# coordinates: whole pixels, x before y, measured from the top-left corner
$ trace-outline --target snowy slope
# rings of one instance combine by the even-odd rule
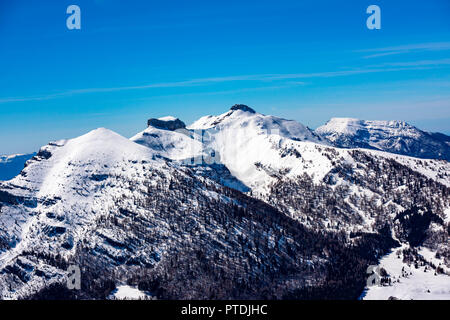
[[[265,133],[268,134],[277,134],[283,137],[298,141],[307,141],[320,143],[324,143],[320,137],[304,125],[293,120],[288,120],[268,115],[264,115],[256,112],[247,106],[243,105],[235,105],[227,112],[218,116],[206,116],[199,119],[189,126],[189,129],[198,130],[210,129],[215,128],[223,130],[226,129],[244,129],[246,128],[259,134]]]
[[[152,296],[147,293],[142,291],[137,288],[126,285],[119,285],[111,294],[108,298],[110,300],[148,300],[152,299]]]
[[[78,177],[82,175],[94,174],[99,176],[103,174],[107,174],[114,170],[117,163],[132,161],[151,161],[153,154],[150,150],[123,137],[105,128],[99,128],[88,133],[80,137],[70,140],[64,140],[53,142],[46,146],[42,147],[36,157],[35,161],[30,162],[28,166],[24,169],[21,175],[7,183],[23,189],[16,189],[17,195],[27,195],[32,191],[39,190],[38,196],[43,197],[52,197],[66,194],[66,190],[72,187],[71,183]]]
[[[372,231],[375,225],[374,212],[359,209],[357,204],[350,204],[354,198],[369,197],[376,205],[398,213],[406,208],[386,195],[387,190],[381,188],[375,189],[371,186],[358,186],[333,172],[340,167],[350,168],[356,174],[361,175],[361,179],[369,179],[374,172],[369,172],[367,164],[353,155],[356,151],[377,162],[379,166],[392,166],[392,160],[411,169],[419,174],[450,187],[450,164],[446,161],[419,159],[380,151],[361,149],[346,149],[331,147],[324,141],[320,139],[305,126],[297,122],[263,115],[244,105],[235,105],[226,113],[216,116],[207,116],[201,118],[185,129],[171,130],[156,128],[150,125],[145,131],[138,134],[131,140],[149,147],[162,156],[176,160],[191,158],[205,162],[205,156],[209,154],[208,163],[223,164],[236,179],[238,183],[242,182],[254,196],[265,201],[272,199],[273,185],[298,181],[300,177],[309,176],[317,187],[324,183],[324,179],[335,181],[331,188],[350,188],[345,200],[352,209],[347,212],[348,216],[360,217],[353,222],[359,221],[357,226],[340,219],[331,222],[325,215],[322,224],[357,230]],[[304,223],[309,226],[313,221],[307,219],[308,211],[302,212],[288,205],[285,212],[290,216],[305,219]],[[400,184],[397,188],[388,192],[397,192],[402,189],[407,193],[411,193],[408,186]],[[238,190],[245,191],[245,187],[239,186]],[[168,117],[167,121],[174,121],[174,117]]]
[[[254,192],[264,194],[267,190],[267,186],[276,181],[281,177],[292,178],[306,174],[312,177],[315,182],[319,183],[333,168],[337,160],[341,159],[351,164],[355,162],[347,149],[335,148],[331,147],[327,141],[321,138],[307,127],[295,121],[283,119],[258,113],[246,105],[235,105],[226,113],[216,116],[204,116],[186,128],[180,128],[176,130],[170,130],[150,125],[147,129],[130,139],[150,148],[157,154],[173,160],[199,159],[204,162],[207,157],[208,164],[217,163],[225,165],[232,174]],[[450,172],[450,165],[447,161],[423,160],[401,156],[385,152],[366,151],[388,159],[393,159],[441,183],[449,185],[450,181],[446,175]],[[350,123],[360,123],[359,120],[348,119],[346,123],[339,122],[335,123],[339,130],[349,133],[358,131]],[[171,122],[179,120],[173,117],[168,117],[158,120]],[[394,128],[396,122],[389,122]]]
[[[420,159],[377,150],[337,148],[300,123],[258,113],[245,105],[236,105],[223,115],[203,117],[188,127],[175,116],[149,120],[147,129],[128,139],[106,129],[100,128],[75,139],[56,141],[44,146],[19,175],[10,181],[0,183],[0,298],[13,299],[38,291],[48,284],[65,281],[64,262],[85,259],[102,269],[117,272],[117,283],[127,283],[126,275],[133,271],[159,266],[161,274],[178,273],[170,267],[183,261],[183,254],[198,256],[197,249],[208,253],[211,260],[226,259],[233,265],[239,260],[241,270],[252,269],[251,273],[277,272],[278,261],[300,245],[296,237],[313,242],[333,243],[332,248],[362,245],[376,235],[374,259],[382,251],[393,246],[393,240],[380,230],[386,225],[393,236],[407,232],[408,226],[400,225],[397,218],[400,213],[414,205],[430,208],[436,216],[432,224],[422,224],[432,254],[447,249],[448,229],[438,218],[448,222],[449,206],[450,167],[448,161]],[[308,281],[317,281],[324,275],[303,267],[311,262],[321,266],[327,263],[328,253],[321,247],[305,260],[289,257],[286,270],[302,270],[295,278],[304,280],[304,270],[308,270]],[[174,282],[169,284],[174,296],[186,297],[196,291]],[[120,297],[141,295],[134,286],[120,287],[115,293]],[[343,236],[339,245],[326,237],[337,232]],[[276,251],[276,263],[271,263],[272,250]],[[289,284],[281,283],[280,288],[289,288]],[[310,245],[303,249],[312,250],[317,247]],[[441,261],[449,264],[449,256]],[[234,256],[224,255],[231,250]],[[197,261],[191,257],[187,262]]]
[[[265,187],[274,179],[281,175],[287,174],[293,176],[303,173],[307,169],[319,179],[331,168],[329,163],[322,158],[317,156],[316,144],[327,144],[308,128],[298,122],[265,115],[258,113],[246,106],[238,105],[232,107],[230,111],[218,116],[209,116],[201,118],[187,128],[196,132],[203,132],[204,144],[216,151],[215,160],[226,165],[230,172],[256,192],[263,192]]]
[[[394,219],[397,214],[409,207],[409,197],[414,197],[414,183],[408,182],[409,179],[425,181],[429,178],[438,183],[432,189],[439,190],[439,183],[450,187],[450,163],[442,160],[426,160],[379,151],[363,149],[347,149],[332,147],[312,134],[309,129],[299,123],[260,114],[245,106],[238,105],[222,115],[203,117],[187,128],[203,137],[204,148],[215,149],[215,160],[225,165],[235,177],[251,189],[252,195],[277,206],[281,206],[286,214],[299,220],[307,226],[342,230],[348,232],[373,232],[378,228],[380,219]],[[321,192],[342,194],[342,203],[339,208],[340,214],[331,218],[326,212],[331,209],[320,205]],[[449,197],[443,197],[439,192],[423,196],[442,200],[444,208],[450,205]],[[361,207],[361,199],[370,199],[372,206]],[[396,174],[402,164],[407,172]],[[403,200],[393,196],[399,192],[403,193]],[[444,217],[443,208],[436,208],[440,215]],[[390,181],[388,177],[393,174],[395,178],[396,182]],[[312,180],[311,187],[305,177]],[[317,188],[318,195],[312,192]],[[422,191],[428,193],[427,188]],[[291,190],[297,190],[297,194]]]
[[[305,173],[312,177],[316,182],[320,182],[333,168],[337,160],[342,159],[350,164],[355,163],[350,154],[351,150],[330,147],[327,142],[316,135],[305,126],[297,122],[260,114],[245,106],[237,105],[228,112],[218,116],[208,116],[201,118],[188,127],[192,131],[205,132],[209,139],[204,139],[205,144],[217,151],[216,160],[226,165],[235,176],[256,192],[263,192],[266,186],[281,176],[294,178]],[[362,152],[371,152],[377,156],[398,161],[414,170],[446,185],[450,185],[448,177],[450,166],[448,161],[424,160],[401,156],[386,152],[379,152],[360,150]],[[333,123],[333,130],[338,130],[347,134],[351,134],[359,130],[361,121],[347,118],[345,122],[339,121]],[[392,134],[408,125],[404,123],[387,122],[393,129]],[[415,136],[415,132],[410,132],[410,136]],[[374,122],[374,126],[381,123]]]
[[[190,131],[185,128],[179,128],[175,130],[170,130],[161,126],[154,126],[149,124],[148,128],[132,137],[130,140],[147,147],[153,150],[154,153],[166,158],[174,160],[183,160],[188,158],[201,156],[203,153],[203,146],[201,142],[201,137],[196,136],[195,133]],[[159,122],[166,122],[170,123],[178,119],[174,118],[175,117],[167,116],[169,117],[158,118]]]
[[[367,148],[380,150],[405,155],[422,158],[441,159],[450,160],[450,147],[447,141],[449,137],[442,134],[436,134],[425,132],[403,121],[378,121],[362,120],[350,118],[333,118],[324,125],[316,129],[315,132],[331,141],[336,147],[351,148]]]
[[[20,154],[16,155],[0,156],[0,181],[4,181],[9,180],[17,176],[24,167],[26,162],[36,154],[34,153],[30,154]]]
[[[265,203],[250,198],[235,190],[224,188],[196,167],[190,167],[158,157],[154,150],[131,141],[107,129],[98,129],[78,138],[53,142],[42,148],[17,178],[0,184],[0,299],[18,299],[37,294],[46,297],[57,287],[59,296],[75,294],[66,290],[67,268],[71,263],[82,267],[82,298],[104,298],[102,294],[112,292],[111,282],[126,283],[132,275],[135,281],[144,281],[137,276],[147,274],[167,282],[163,292],[166,297],[193,298],[208,298],[210,292],[216,292],[220,298],[233,297],[262,297],[257,287],[235,293],[231,290],[240,280],[256,275],[261,279],[260,287],[267,285],[280,297],[290,288],[283,285],[286,278],[302,283],[321,283],[323,275],[306,268],[309,262],[320,266],[328,262],[321,249],[300,246],[300,239],[313,243],[318,241],[328,246],[325,237],[305,230]],[[224,290],[222,283],[211,280],[218,274],[227,274],[228,280],[236,283]],[[134,290],[118,287],[119,297],[141,295]],[[258,249],[247,255],[248,249],[241,244],[244,238],[249,238],[248,245],[255,247],[258,238]],[[269,278],[275,279],[277,287],[266,283]],[[201,276],[191,277],[199,270],[205,270]],[[278,246],[274,247],[269,240],[274,241],[280,239]],[[236,276],[225,273],[231,269],[236,270]],[[265,258],[270,254],[278,263]],[[344,246],[335,244],[330,250]],[[183,259],[187,260],[188,265],[182,265]],[[201,251],[202,259],[196,258]],[[282,231],[288,225],[290,230]],[[201,286],[203,290],[193,290]]]
[[[156,291],[164,298],[209,298],[212,294],[222,299],[233,297],[267,297],[260,288],[267,287],[271,296],[280,297],[304,284],[317,285],[323,282],[325,274],[315,272],[313,266],[321,270],[328,264],[335,264],[323,253],[323,248],[332,253],[336,250],[344,250],[344,245],[330,241],[324,235],[308,231],[269,205],[248,197],[236,190],[223,188],[205,175],[182,165],[156,157],[151,149],[137,144],[105,129],[99,129],[75,139],[55,142],[43,147],[18,178],[0,185],[1,226],[0,233],[0,299],[17,299],[31,296],[48,297],[56,290],[58,297],[98,298],[103,299],[118,290],[119,297],[141,295],[135,289],[138,284],[153,292],[153,279],[162,286]],[[79,265],[82,270],[82,293],[68,291],[66,287],[67,267],[72,264]],[[242,280],[253,283],[248,289],[234,290]],[[114,288],[113,283],[130,283],[135,283],[130,287]],[[304,243],[320,243],[317,249]],[[218,276],[227,280],[217,281]]]
[[[425,248],[420,251],[420,255],[424,258],[426,262],[421,262],[417,268],[410,263],[405,263],[401,251],[408,246],[403,246],[402,248],[396,249],[381,259],[379,266],[387,271],[391,280],[391,285],[369,287],[363,298],[365,300],[385,300],[395,298],[403,300],[450,300],[450,272],[447,274],[438,273],[427,263],[431,263],[437,266],[443,263],[440,259],[436,259],[431,251]]]
[[[391,159],[410,168],[415,171],[420,173],[429,178],[449,187],[450,187],[450,180],[449,176],[450,170],[450,162],[444,160],[426,159],[422,159],[414,157],[409,156],[399,155],[392,153],[380,151],[358,149],[374,156],[382,157],[387,159]]]
[[[317,179],[321,179],[331,167],[330,162],[316,156],[316,143],[324,143],[311,130],[297,122],[260,114],[245,106],[235,105],[230,111],[218,116],[209,116],[201,118],[186,129],[169,130],[150,125],[147,129],[130,139],[135,142],[151,148],[157,154],[173,160],[184,160],[194,158],[194,163],[199,159],[210,164],[222,164],[226,166],[232,175],[256,192],[262,191],[267,184],[278,176],[287,173],[293,176],[303,173],[307,169],[315,170]],[[174,117],[166,117],[167,121],[173,121]],[[297,149],[301,149],[301,156]]]
[[[166,129],[164,125],[156,127],[150,124],[148,128],[132,137],[130,140],[138,144],[140,144],[151,149],[154,154],[165,159],[173,160],[182,165],[185,165],[194,170],[196,175],[207,177],[225,186],[233,188],[237,190],[245,192],[249,190],[248,187],[231,174],[226,166],[219,162],[215,162],[211,157],[211,153],[207,143],[203,141],[204,137],[201,131],[189,130],[184,127],[174,130]],[[157,119],[163,122],[173,122],[179,119],[169,116]]]
[[[162,168],[162,164],[154,160],[151,150],[135,143],[107,129],[100,128],[80,137],[71,140],[54,142],[42,148],[36,157],[28,165],[18,177],[0,186],[6,197],[6,205],[1,208],[2,214],[0,222],[0,237],[7,241],[10,249],[0,253],[0,269],[14,262],[17,256],[25,250],[44,250],[40,245],[45,243],[46,250],[57,252],[64,256],[71,256],[74,252],[74,244],[81,240],[93,225],[96,215],[109,212],[116,196],[127,194],[134,194],[132,190],[123,189],[119,184],[105,185],[110,177],[119,176],[133,177],[138,182],[146,173],[140,172],[142,164],[148,163],[154,168]],[[39,278],[37,283],[30,282],[14,294],[20,295],[31,289],[27,286],[39,286]],[[5,294],[3,298],[13,297],[3,292],[0,284],[0,295]],[[47,271],[54,274],[55,270],[48,269]]]

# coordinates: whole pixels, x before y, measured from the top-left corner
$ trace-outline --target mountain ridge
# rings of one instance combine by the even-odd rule
[[[151,125],[130,139],[102,127],[74,139],[53,142],[41,148],[16,178],[0,183],[0,299],[48,298],[55,295],[73,299],[105,299],[120,283],[128,283],[153,294],[159,299],[293,299],[358,299],[366,284],[366,269],[395,248],[402,248],[405,261],[420,258],[414,249],[418,244],[441,256],[438,262],[450,268],[448,216],[450,212],[450,164],[443,160],[414,158],[378,150],[337,148],[305,126],[294,121],[260,114],[245,105],[239,105],[220,115],[203,117],[189,126],[171,130],[163,123]],[[65,286],[69,264],[79,265],[83,273],[82,291],[70,292]],[[176,117],[165,117],[157,121],[171,123]],[[411,228],[408,217],[418,222]]]
[[[421,158],[425,158],[450,160],[450,146],[448,142],[450,137],[440,133],[431,133],[423,131],[411,125],[404,121],[398,121],[362,120],[351,118],[332,118],[324,125],[318,128],[314,131],[318,134],[329,140],[334,146],[342,148],[364,148],[384,151]]]

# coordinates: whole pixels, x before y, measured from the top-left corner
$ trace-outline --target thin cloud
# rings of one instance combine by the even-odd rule
[[[158,83],[136,86],[111,87],[107,88],[92,88],[69,90],[62,92],[40,96],[18,97],[0,99],[0,104],[16,102],[38,101],[43,100],[48,100],[63,97],[77,95],[81,94],[98,93],[118,92],[122,91],[139,90],[158,88],[168,88],[183,87],[204,85],[214,83],[229,82],[234,81],[257,80],[257,76],[231,76],[229,77],[221,77],[213,78],[195,79],[186,81],[172,82]]]
[[[142,85],[104,88],[91,88],[71,90],[39,96],[0,98],[0,104],[19,102],[37,101],[46,100],[83,94],[98,93],[104,93],[126,91],[151,89],[160,88],[173,88],[180,87],[203,86],[219,83],[242,81],[267,82],[315,78],[327,78],[348,76],[373,73],[392,72],[411,70],[421,70],[434,68],[433,64],[430,60],[427,64],[422,61],[422,64],[404,63],[405,64],[386,68],[381,65],[365,69],[347,70],[326,72],[312,73],[278,74],[268,74],[246,75],[218,77],[203,78],[174,82],[165,82]],[[306,84],[303,82],[297,81],[296,84]],[[449,64],[450,62],[445,59],[445,64]]]
[[[435,66],[446,65],[450,65],[450,59],[439,59],[437,60],[423,60],[406,62],[402,62],[384,63],[383,66],[392,66],[402,67],[423,66]]]
[[[418,52],[429,51],[439,51],[450,50],[450,42],[436,42],[434,43],[429,43],[406,45],[389,47],[358,50],[354,52],[367,53],[373,53],[362,57],[367,59],[385,56],[402,54]]]
[[[288,74],[284,74],[267,76],[265,80],[277,80],[292,79],[315,78],[323,78],[338,77],[356,75],[374,73],[388,72],[392,72],[410,70],[420,70],[429,69],[429,67],[415,66],[400,68],[372,68],[352,70],[335,71],[331,72],[311,73]]]
[[[365,59],[375,58],[379,57],[395,55],[402,54],[409,52],[411,51],[404,51],[398,50],[400,51],[391,51],[380,53],[369,55],[362,57]]]
[[[202,96],[221,95],[234,94],[239,93],[254,92],[283,89],[297,87],[305,84],[301,82],[292,83],[290,82],[285,85],[271,86],[258,87],[252,88],[243,88],[231,90],[226,90],[207,92],[200,92],[182,93],[178,93],[160,96],[157,97],[171,97],[178,96],[176,97],[184,96],[182,97],[195,96]],[[143,98],[139,101],[145,101],[151,98]]]

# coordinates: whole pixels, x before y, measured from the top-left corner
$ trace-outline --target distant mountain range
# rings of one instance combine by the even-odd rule
[[[18,175],[25,165],[25,163],[35,155],[35,153],[31,153],[33,154],[18,155],[0,156],[0,181],[10,180],[11,179]]]
[[[373,149],[420,158],[450,160],[450,137],[441,133],[431,133],[423,131],[403,121],[372,121],[347,118],[333,118],[324,125],[316,129],[315,132],[331,141],[334,146],[342,148],[366,148]]]
[[[450,298],[450,164],[448,160],[448,137],[440,134],[429,134],[401,122],[366,121],[350,119],[332,119],[325,126],[312,130],[297,122],[259,113],[245,105],[235,105],[224,114],[204,116],[189,126],[176,117],[152,118],[147,121],[147,127],[129,140],[105,128],[97,129],[74,139],[51,142],[30,159],[23,170],[12,180],[0,182],[0,299],[106,299],[125,285],[133,287],[129,291],[164,299],[354,299],[377,296],[381,292],[395,292],[396,298],[416,298],[415,293],[422,289],[424,277],[432,277],[437,284],[429,293],[434,299]],[[395,290],[388,291],[378,287],[375,296],[367,285],[367,268],[393,252],[395,256],[389,256],[389,273],[382,273],[383,281]],[[82,275],[81,290],[69,290],[66,285],[69,265],[79,265]],[[409,277],[395,272],[407,268]]]

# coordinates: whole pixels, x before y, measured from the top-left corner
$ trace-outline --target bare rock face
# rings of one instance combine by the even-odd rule
[[[152,118],[148,120],[148,127],[152,126],[156,128],[161,129],[172,131],[174,131],[178,129],[182,129],[186,128],[186,126],[184,122],[178,119],[164,120],[153,118]]]

